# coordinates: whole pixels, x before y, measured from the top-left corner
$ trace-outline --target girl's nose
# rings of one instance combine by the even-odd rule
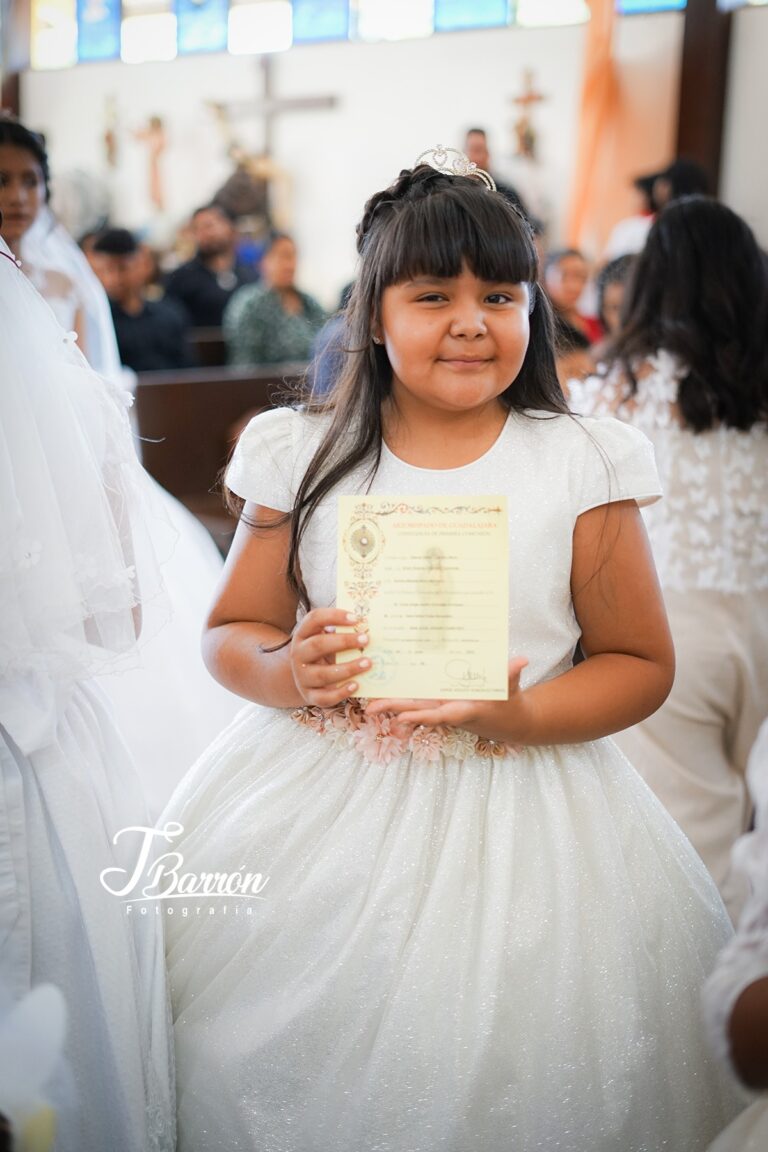
[[[457,307],[451,321],[451,335],[467,338],[485,335],[486,331],[485,316],[483,310],[474,302],[461,307]]]

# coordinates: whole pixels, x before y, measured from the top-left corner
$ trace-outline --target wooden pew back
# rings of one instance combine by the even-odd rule
[[[290,364],[248,368],[211,367],[139,374],[135,398],[136,417],[144,465],[160,484],[179,499],[208,526],[223,551],[235,527],[228,519],[216,488],[218,478],[231,453],[237,435],[247,416],[280,403],[288,387],[296,382],[305,365]]]

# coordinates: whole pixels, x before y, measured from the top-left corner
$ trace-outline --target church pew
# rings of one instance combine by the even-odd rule
[[[188,330],[187,336],[195,354],[197,363],[205,368],[224,366],[226,362],[226,347],[222,328],[216,327],[193,327]]]
[[[279,404],[287,389],[297,382],[306,367],[297,363],[264,367],[237,368],[215,367],[139,373],[135,396],[135,417],[144,465],[160,484],[185,504],[208,528],[223,553],[227,551],[235,525],[225,512],[217,486],[217,480],[230,455],[236,437],[246,419],[260,410]]]

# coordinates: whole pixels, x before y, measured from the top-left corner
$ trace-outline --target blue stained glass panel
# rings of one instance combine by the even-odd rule
[[[670,10],[683,10],[686,6],[686,0],[617,0],[616,11],[623,14],[648,13]]]
[[[434,9],[434,26],[436,31],[448,31],[475,28],[506,26],[510,20],[510,0],[435,0]]]
[[[178,53],[184,53],[226,51],[228,28],[228,0],[175,0],[175,8],[177,20],[177,35]]]
[[[121,4],[120,0],[77,0],[76,13],[78,34],[77,45],[77,57],[79,62],[85,62],[114,59],[120,57]]]
[[[305,43],[321,41],[347,39],[349,34],[349,0],[293,0],[293,43]]]

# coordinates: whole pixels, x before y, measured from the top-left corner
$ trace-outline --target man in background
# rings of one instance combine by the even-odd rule
[[[494,175],[485,129],[478,127],[469,128],[465,138],[464,151],[469,160],[491,175],[496,184],[497,190],[521,211],[527,218],[531,218],[528,208],[517,190]]]
[[[221,327],[224,308],[235,290],[241,286],[258,280],[257,270],[237,261],[237,233],[234,220],[221,205],[212,203],[195,210],[191,220],[191,231],[196,247],[196,256],[170,274],[166,287],[166,296],[178,300],[183,306],[193,327]]]
[[[145,267],[136,238],[126,229],[113,228],[101,233],[94,241],[91,248],[91,263],[108,296],[122,364],[138,372],[192,367],[194,359],[186,337],[188,319],[182,307],[175,300],[147,300],[144,295]]]

